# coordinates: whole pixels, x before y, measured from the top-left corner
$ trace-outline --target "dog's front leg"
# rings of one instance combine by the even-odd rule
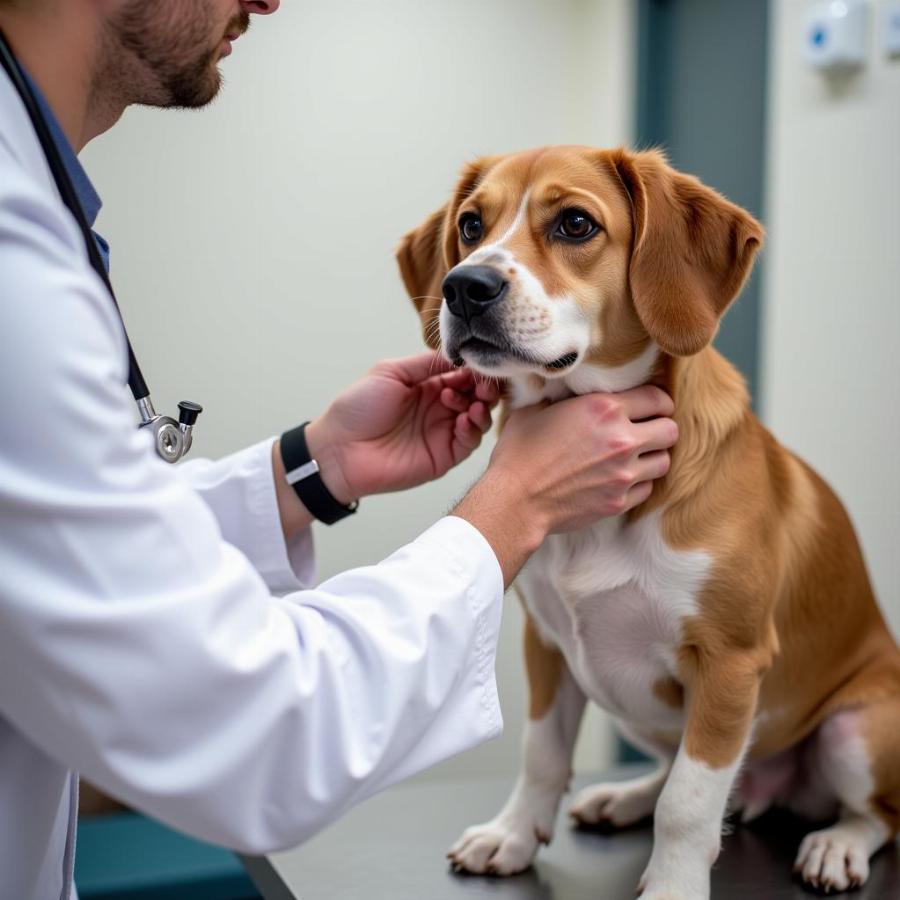
[[[744,653],[719,660],[706,658],[702,651],[693,649],[685,654],[684,675],[687,705],[685,730],[676,758],[656,806],[654,817],[654,845],[650,861],[641,880],[642,900],[702,900],[710,896],[710,869],[719,852],[722,820],[733,783],[748,743],[755,710],[762,667],[753,655]]]
[[[540,844],[551,841],[560,800],[571,778],[571,757],[585,703],[584,694],[575,682],[559,650],[543,643],[531,619],[526,618],[525,655],[530,694],[529,718],[526,726],[522,768],[513,790],[502,810],[489,822],[468,828],[448,852],[448,856],[456,869],[481,874],[507,875],[527,869]]]

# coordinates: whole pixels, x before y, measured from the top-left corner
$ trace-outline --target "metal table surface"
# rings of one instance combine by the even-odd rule
[[[444,853],[466,826],[489,819],[498,811],[513,783],[511,777],[475,777],[463,780],[421,782],[398,786],[365,802],[319,835],[294,850],[263,857],[243,857],[243,862],[265,900],[500,900],[631,900],[650,853],[653,829],[647,824],[609,835],[575,830],[568,825],[565,797],[553,843],[540,849],[532,869],[507,879],[451,873]],[[787,815],[776,811],[728,834],[712,876],[713,900],[808,900],[812,896],[790,877],[796,848],[809,827]],[[860,891],[842,895],[859,900],[900,900],[900,850],[896,842],[873,858],[870,880]],[[643,767],[623,767],[598,775],[575,778],[575,789],[600,780],[617,780],[647,770]]]

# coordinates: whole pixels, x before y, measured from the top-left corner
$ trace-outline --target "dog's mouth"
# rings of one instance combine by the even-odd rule
[[[577,351],[572,351],[549,363],[545,364],[546,368],[559,371],[565,370],[574,364],[578,357]]]
[[[513,346],[501,344],[474,336],[462,341],[451,358],[456,365],[461,365],[465,362],[462,352],[475,357],[475,361],[485,366],[497,365],[504,360],[512,358],[528,365],[539,367],[552,372],[562,372],[574,365],[578,358],[578,351],[572,351],[550,361],[541,360]]]

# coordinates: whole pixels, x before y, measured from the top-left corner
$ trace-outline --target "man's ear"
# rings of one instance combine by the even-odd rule
[[[448,271],[459,262],[458,236],[456,225],[456,213],[463,201],[473,192],[484,175],[499,157],[484,157],[465,165],[451,200],[428,217],[421,225],[404,235],[396,251],[396,258],[404,284],[422,320],[423,332],[426,344],[433,349],[439,349],[439,338],[437,320],[442,302],[442,282]]]
[[[446,217],[448,204],[446,204],[426,219],[421,225],[404,235],[396,251],[396,258],[405,287],[422,320],[425,343],[433,349],[438,349],[439,337],[434,321],[438,315],[442,301],[441,287],[444,276],[448,270],[444,263],[443,238],[444,221]]]
[[[764,236],[763,227],[748,213],[693,177],[674,171],[659,150],[632,154],[622,149],[611,152],[610,161],[632,204],[634,233],[630,269],[630,287],[635,309],[647,332],[662,350],[678,357],[695,354],[712,341],[722,315],[743,286]]]

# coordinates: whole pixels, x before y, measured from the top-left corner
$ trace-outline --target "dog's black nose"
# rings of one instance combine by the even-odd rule
[[[508,283],[494,267],[483,265],[465,265],[456,267],[450,271],[443,281],[442,292],[451,313],[468,321],[472,318],[483,313],[493,304],[499,301],[506,293]]]

